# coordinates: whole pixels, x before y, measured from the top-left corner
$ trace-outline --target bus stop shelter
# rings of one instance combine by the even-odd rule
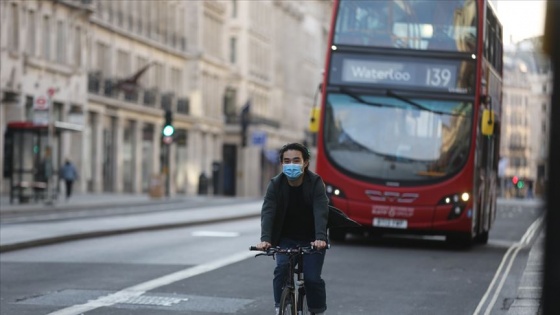
[[[54,123],[53,133],[50,140],[48,136],[49,129],[47,125],[26,121],[19,122],[8,122],[4,137],[4,178],[8,179],[10,203],[18,202],[19,203],[38,202],[42,200],[57,200],[59,188],[58,165],[61,165],[61,151],[60,140],[62,132],[71,131],[81,131],[82,126],[68,123]]]

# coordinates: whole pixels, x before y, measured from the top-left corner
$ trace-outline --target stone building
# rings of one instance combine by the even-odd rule
[[[1,93],[19,92],[19,98],[0,110],[0,123],[4,127],[13,120],[34,120],[25,112],[45,89],[55,87],[54,112],[58,120],[67,121],[81,113],[81,119],[70,120],[82,123],[80,130],[62,133],[58,160],[69,158],[75,161],[81,174],[77,190],[83,192],[148,193],[155,176],[169,174],[166,184],[169,195],[207,193],[243,196],[261,195],[269,178],[279,170],[275,151],[288,141],[306,141],[308,122],[314,94],[321,79],[332,2],[328,1],[185,1],[173,0],[151,1],[49,1],[2,1],[2,32],[9,33],[2,37]],[[171,110],[175,130],[173,144],[163,144],[161,134],[166,110]],[[35,46],[28,45],[29,28],[37,28]],[[42,34],[48,34],[56,45],[43,44]],[[29,65],[30,55],[36,55],[38,60]],[[49,47],[50,55],[41,54],[45,46]],[[18,46],[16,55],[9,48]],[[4,179],[3,192],[9,190]],[[242,121],[241,112],[248,113]]]
[[[506,46],[504,57],[504,76],[502,130],[500,154],[505,163],[504,182],[508,187],[512,177],[516,176],[524,181],[525,185],[521,191],[515,192],[523,196],[527,193],[527,189],[532,188],[534,193],[538,195],[542,194],[545,180],[549,140],[548,135],[548,129],[550,125],[550,113],[552,85],[552,77],[550,60],[542,51],[542,38],[538,37],[524,40],[514,45]]]
[[[0,125],[2,132],[0,139],[0,160],[4,162],[0,166],[1,173],[5,175],[17,169],[23,169],[21,180],[31,180],[39,156],[49,147],[53,147],[52,156],[54,162],[59,162],[66,158],[72,159],[82,170],[85,166],[81,160],[84,155],[81,133],[83,114],[88,104],[87,83],[88,37],[91,33],[89,18],[93,11],[91,5],[78,1],[31,1],[1,1],[0,6],[1,35],[0,48],[0,103]],[[48,139],[45,134],[33,143],[16,140],[16,144],[22,144],[21,150],[16,150],[19,154],[13,158],[6,156],[5,139],[8,124],[18,122],[29,122],[46,123],[49,112],[52,121],[57,123],[60,136]],[[0,183],[0,191],[8,193],[10,180],[3,177]],[[71,123],[75,128],[64,128]],[[51,109],[46,110],[41,106],[46,106]],[[9,162],[17,164],[11,166]]]

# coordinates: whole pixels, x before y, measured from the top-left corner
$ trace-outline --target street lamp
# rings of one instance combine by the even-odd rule
[[[53,112],[53,95],[56,93],[57,89],[51,87],[47,90],[48,98],[48,124],[47,145],[45,157],[45,161],[47,169],[47,196],[45,202],[48,206],[53,204],[52,195],[52,172],[53,168],[52,159],[52,155],[53,133],[54,129]]]

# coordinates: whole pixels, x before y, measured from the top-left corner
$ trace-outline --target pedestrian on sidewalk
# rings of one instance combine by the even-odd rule
[[[67,159],[65,163],[61,168],[59,172],[60,176],[61,179],[65,181],[66,193],[66,200],[67,200],[71,197],[72,193],[73,182],[78,179],[78,174],[75,167],[69,159]]]

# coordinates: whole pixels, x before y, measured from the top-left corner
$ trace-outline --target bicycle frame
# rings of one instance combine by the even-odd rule
[[[295,248],[284,249],[278,248],[270,248],[264,253],[257,254],[255,257],[262,256],[273,256],[273,259],[277,253],[278,254],[288,255],[289,266],[288,267],[288,275],[284,285],[280,303],[280,315],[285,315],[289,314],[296,315],[304,315],[308,314],[305,296],[305,292],[303,266],[303,255],[318,253],[314,247],[297,247]],[[250,250],[260,250],[255,247],[250,247]],[[293,279],[297,277],[297,281]],[[289,313],[286,312],[288,309]],[[290,304],[285,304],[290,302]]]

